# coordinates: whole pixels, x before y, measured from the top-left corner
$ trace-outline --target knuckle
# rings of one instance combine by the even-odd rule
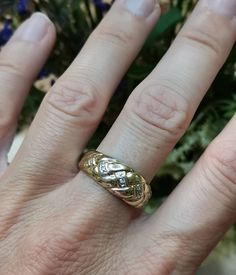
[[[104,26],[95,32],[94,33],[95,37],[109,43],[111,43],[118,46],[126,47],[132,44],[132,42],[135,39],[133,34],[129,30],[121,29],[115,29],[117,30],[112,29],[109,27],[104,27]]]
[[[140,37],[144,34],[146,34],[146,25],[144,21],[142,16],[137,16],[124,9],[116,8],[115,10],[111,11],[98,27],[91,35],[96,39],[94,40],[101,39],[103,43],[104,41],[112,44],[116,46],[121,46],[133,51],[134,45],[140,42]],[[138,32],[141,36],[136,36]],[[122,22],[120,21],[122,17]]]
[[[186,43],[186,42],[195,48],[202,48],[211,52],[216,61],[221,59],[218,57],[225,57],[226,54],[228,54],[229,50],[232,46],[235,40],[235,32],[228,20],[227,19],[208,9],[203,9],[199,12],[199,16],[194,16],[190,17],[188,23],[184,26],[177,39],[178,40],[179,38],[185,40],[182,42]]]
[[[224,177],[230,181],[235,187],[236,185],[236,150],[234,142],[230,141],[219,142],[215,141],[208,149],[206,153],[207,156],[211,163],[215,166],[217,171]]]
[[[172,273],[174,270],[174,264],[171,260],[167,259],[161,259],[157,254],[153,253],[153,250],[149,248],[145,247],[147,248],[144,248],[142,256],[142,260],[140,259],[138,259],[139,264],[141,261],[142,265],[137,271],[138,273],[138,270],[142,270],[143,271],[139,273],[141,274],[156,275],[163,275],[172,274]]]
[[[209,147],[205,153],[203,157],[202,165],[204,173],[204,175],[212,187],[215,189],[218,196],[223,196],[226,201],[230,203],[235,198],[236,194],[236,149],[234,145],[234,142],[230,142],[214,141]]]
[[[129,100],[129,104],[127,106],[127,113],[132,116],[132,121],[140,127],[141,124],[145,128],[155,132],[156,131],[160,134],[160,130],[164,136],[175,139],[182,135],[184,131],[187,126],[189,120],[188,115],[188,105],[186,100],[179,94],[175,91],[168,87],[162,86],[151,86],[143,89],[132,94]]]
[[[44,240],[34,239],[35,240],[30,239],[26,240],[25,244],[27,245],[26,253],[23,257],[25,258],[28,266],[31,271],[38,272],[41,274],[48,274],[48,272],[53,272],[53,274],[59,271],[62,266],[66,267],[67,263],[66,262],[66,257],[70,250],[67,250],[68,244],[59,236],[55,236],[52,238],[45,238]]]
[[[101,115],[101,109],[99,103],[102,101],[99,98],[99,93],[95,85],[88,81],[86,81],[86,84],[81,84],[71,81],[63,80],[63,81],[56,83],[46,96],[45,99],[46,105],[46,109],[50,112],[56,112],[65,119],[71,119],[80,125],[93,125],[98,123]]]
[[[8,61],[0,60],[0,72],[6,74],[10,76],[13,75],[17,77],[23,77],[23,75],[21,73],[22,69],[21,71],[22,66],[16,62],[12,62]]]
[[[181,272],[189,270],[189,273],[185,273],[188,274],[193,274],[193,270],[190,271],[190,267],[193,269],[194,268],[192,262],[194,262],[193,258],[197,257],[193,251],[194,242],[191,236],[182,232],[181,234],[176,231],[176,229],[172,228],[167,231],[155,233],[152,234],[148,237],[150,242],[145,245],[142,255],[143,261],[146,267],[148,265],[151,270],[150,274],[171,274],[173,273],[184,274]],[[159,252],[162,247],[162,256]],[[185,259],[183,260],[180,261],[179,259]]]
[[[96,274],[99,270],[103,269],[106,253],[103,242],[96,238],[88,241],[88,232],[76,232],[76,235],[72,232],[70,236],[68,236],[68,231],[63,229],[56,230],[55,228],[52,230],[47,230],[44,235],[36,235],[37,231],[26,237],[24,244],[26,249],[24,249],[23,261],[26,262],[30,270],[39,272],[39,274],[75,274],[79,273],[88,274]],[[94,241],[96,241],[96,245],[100,252],[100,247],[103,247],[104,254],[101,256],[93,249],[94,245]]]
[[[189,43],[195,44],[196,46],[205,47],[215,54],[217,56],[221,55],[222,49],[219,39],[213,34],[206,31],[207,30],[192,27],[191,30],[186,31],[181,34],[180,33],[180,37],[187,41]]]

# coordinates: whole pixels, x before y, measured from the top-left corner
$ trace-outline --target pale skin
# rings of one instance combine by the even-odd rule
[[[143,6],[132,1],[117,0],[110,11],[89,39],[73,63],[47,94],[23,144],[12,163],[8,166],[6,157],[23,103],[34,80],[47,58],[55,41],[55,30],[52,22],[41,14],[37,14],[23,24],[0,54],[0,175],[0,274],[125,274],[136,275],[194,274],[201,263],[220,240],[236,219],[236,116],[232,119],[224,130],[212,143],[191,171],[158,210],[151,216],[134,209],[113,196],[78,169],[78,159],[100,121],[114,90],[137,54],[160,14],[160,6]],[[236,0],[204,0],[199,3],[167,53],[155,69],[132,93],[119,117],[97,150],[117,159],[135,169],[150,182],[156,172],[176,143],[186,130],[200,102],[230,53],[236,39]],[[155,2],[146,0],[150,5]]]

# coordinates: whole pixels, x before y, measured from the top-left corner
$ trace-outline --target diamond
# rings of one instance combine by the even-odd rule
[[[124,178],[126,176],[126,172],[124,171],[118,171],[120,172],[116,172],[116,177],[120,179],[120,178]]]
[[[101,162],[99,165],[99,169],[102,174],[108,174],[107,164],[105,162]]]
[[[136,185],[135,186],[135,191],[138,198],[141,198],[142,196],[142,185],[138,184]]]

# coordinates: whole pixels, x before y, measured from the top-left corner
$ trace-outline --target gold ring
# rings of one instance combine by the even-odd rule
[[[144,206],[147,203],[151,196],[151,190],[150,186],[142,176],[136,172],[131,168],[123,164],[116,159],[103,154],[97,151],[89,151],[84,155],[79,163],[79,168],[83,171],[89,176],[96,182],[107,190],[114,195],[133,207],[139,208]]]

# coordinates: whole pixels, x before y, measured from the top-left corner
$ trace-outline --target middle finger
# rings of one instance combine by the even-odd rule
[[[36,118],[24,143],[16,157],[15,162],[25,167],[36,162],[37,169],[41,169],[41,173],[47,174],[47,182],[51,180],[58,183],[58,177],[61,182],[77,173],[77,159],[83,149],[89,138],[95,130],[106,108],[111,96],[124,74],[142,46],[145,39],[157,20],[160,13],[160,10],[156,0],[117,0],[107,15],[98,27],[91,35],[84,47],[70,67],[57,82],[47,95],[41,106]],[[48,173],[49,167],[49,163],[54,172]]]

